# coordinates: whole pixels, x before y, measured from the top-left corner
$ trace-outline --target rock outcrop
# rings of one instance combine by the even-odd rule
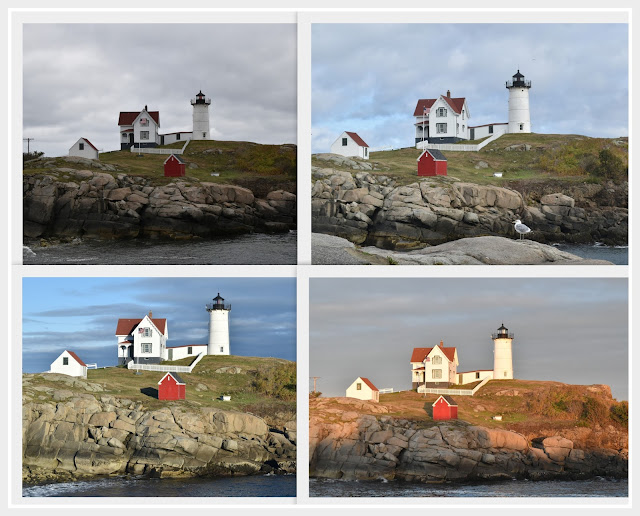
[[[127,473],[164,477],[183,476],[224,476],[274,472],[294,472],[296,465],[296,421],[288,421],[280,428],[270,427],[260,418],[251,414],[214,408],[188,409],[177,403],[154,410],[147,409],[139,402],[93,393],[102,390],[101,385],[75,380],[74,389],[81,385],[88,393],[80,394],[31,383],[26,375],[24,382],[22,436],[23,480],[27,482],[51,481]],[[54,402],[38,400],[39,395],[52,397]]]
[[[512,431],[475,426],[459,421],[447,421],[429,426],[384,415],[363,415],[354,410],[325,409],[320,413],[316,412],[312,402],[310,422],[310,476],[315,477],[354,480],[396,479],[421,482],[487,480],[522,478],[536,479],[565,478],[577,479],[598,475],[623,478],[628,475],[628,450],[617,451],[606,449],[577,450],[573,442],[560,436],[549,436],[534,440],[531,444],[524,436]]]
[[[313,168],[312,209],[313,231],[343,237],[356,244],[399,250],[439,244],[464,237],[489,236],[514,236],[513,222],[519,218],[534,230],[528,237],[541,242],[588,242],[599,241],[610,244],[627,244],[628,212],[626,203],[610,202],[612,198],[620,200],[628,190],[628,185],[582,185],[574,188],[574,198],[558,191],[534,199],[514,189],[460,182],[452,178],[429,178],[404,186],[399,186],[389,177],[363,172],[350,173],[326,169]]]
[[[241,187],[208,182],[190,182],[179,180],[163,186],[153,186],[147,178],[98,171],[59,167],[52,168],[45,174],[24,175],[23,182],[24,237],[28,238],[51,237],[65,238],[77,237],[111,239],[145,237],[160,237],[177,239],[206,238],[255,232],[285,232],[296,227],[296,195],[280,190],[268,193],[265,199],[256,198],[252,191]]]

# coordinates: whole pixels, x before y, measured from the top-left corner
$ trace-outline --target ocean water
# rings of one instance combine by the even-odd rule
[[[92,480],[29,486],[23,486],[22,497],[296,497],[296,475],[275,475],[271,474],[240,477],[217,478],[163,479],[152,479],[140,477],[111,477]]]
[[[628,480],[596,477],[588,480],[566,481],[562,480],[542,481],[534,481],[520,480],[464,484],[456,483],[432,484],[413,483],[397,481],[348,481],[324,479],[310,479],[309,490],[310,497],[507,497],[511,498],[518,497],[628,497]]]
[[[101,265],[105,264],[124,265],[145,265],[149,264],[174,265],[291,265],[297,264],[297,231],[290,231],[284,234],[265,234],[257,233],[213,240],[193,241],[160,241],[144,239],[137,239],[118,241],[107,241],[85,240],[75,243],[68,243],[44,247],[23,247],[23,263],[43,265]]]
[[[593,244],[553,244],[558,249],[576,255],[583,258],[605,260],[609,261],[617,265],[628,265],[628,246],[606,246],[599,243]]]

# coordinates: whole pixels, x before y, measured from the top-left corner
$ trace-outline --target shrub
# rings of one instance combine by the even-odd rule
[[[255,392],[263,394],[267,396],[285,400],[296,400],[296,363],[287,362],[274,364],[273,366],[262,369],[257,372],[252,382],[252,386]]]
[[[23,163],[27,161],[33,160],[42,157],[44,154],[44,152],[36,151],[30,151],[32,152],[24,153],[23,151]]]
[[[593,175],[607,179],[613,179],[613,180],[626,178],[628,172],[621,158],[617,156],[611,151],[608,149],[602,149],[598,155],[598,163],[592,170]]]
[[[628,426],[628,402],[622,402],[615,405],[611,406],[610,411],[610,417],[616,422],[624,426]]]
[[[603,423],[609,419],[609,411],[607,405],[595,398],[587,397],[584,401],[583,406],[583,410],[581,415],[581,419],[590,424]]]

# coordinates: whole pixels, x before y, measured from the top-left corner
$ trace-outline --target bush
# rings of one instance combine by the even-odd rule
[[[320,391],[316,391],[314,392],[310,392],[309,395],[310,398],[317,398],[321,397],[322,393]]]
[[[24,153],[23,151],[23,163],[27,161],[33,160],[42,157],[44,154],[44,152],[36,151],[31,151],[33,152]]]
[[[286,362],[288,363],[278,363],[270,367],[259,370],[253,380],[252,385],[255,392],[268,396],[284,400],[296,400],[296,363]]]
[[[583,409],[581,416],[582,420],[590,424],[603,423],[609,419],[609,411],[607,405],[595,398],[588,397],[584,400]]]
[[[620,404],[614,405],[610,408],[610,417],[616,422],[625,426],[628,426],[628,402],[621,402]]]
[[[608,149],[602,149],[598,155],[598,163],[592,169],[592,174],[601,178],[617,180],[624,179],[626,178],[628,171],[621,158],[617,156]]]

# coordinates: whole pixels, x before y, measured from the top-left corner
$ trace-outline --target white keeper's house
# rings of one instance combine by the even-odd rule
[[[368,378],[362,377],[358,377],[346,390],[346,397],[354,398],[362,400],[379,402],[379,390]]]
[[[132,147],[139,148],[154,147],[160,145],[167,145],[178,141],[197,140],[210,140],[209,115],[209,107],[212,101],[200,91],[190,102],[193,108],[192,131],[181,131],[162,134],[159,133],[160,123],[159,111],[149,111],[147,105],[140,111],[128,111],[120,112],[118,122],[120,138],[121,150],[129,149]]]
[[[505,85],[509,92],[508,107],[508,122],[501,122],[470,126],[469,121],[471,117],[465,97],[452,98],[449,91],[437,98],[425,99],[419,99],[413,114],[415,128],[414,133],[416,147],[423,142],[434,144],[455,143],[464,140],[476,140],[499,134],[530,133],[531,129],[529,100],[530,80],[525,80],[525,76],[518,70]]]
[[[206,309],[209,314],[209,335],[208,344],[193,344],[168,347],[167,342],[169,335],[167,318],[153,318],[152,311],[140,319],[118,319],[116,330],[118,365],[126,365],[130,362],[137,364],[158,364],[165,360],[170,361],[200,355],[230,355],[229,328],[229,315],[231,308],[218,293],[211,304],[206,304]]]
[[[331,146],[331,153],[341,155],[347,157],[358,157],[364,159],[369,159],[369,146],[357,133],[353,132],[344,131]]]
[[[49,373],[55,373],[64,374],[69,376],[87,378],[87,364],[79,358],[77,354],[71,351],[65,350],[51,363]]]
[[[444,347],[443,342],[431,348],[414,348],[410,359],[411,368],[412,388],[415,389],[420,386],[431,388],[445,388],[452,385],[461,385],[481,381],[487,378],[496,380],[503,379],[513,379],[512,343],[515,338],[503,324],[491,336],[493,343],[494,368],[490,370],[486,369],[458,372],[457,368],[459,364],[457,347]]]
[[[91,159],[99,159],[99,151],[88,139],[81,137],[69,150],[69,156],[73,156],[86,158]]]

